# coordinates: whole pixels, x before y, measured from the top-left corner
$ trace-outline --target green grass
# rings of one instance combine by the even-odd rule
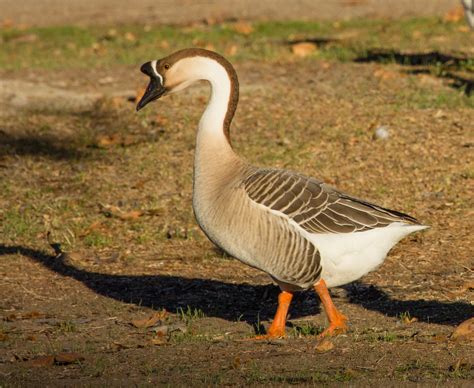
[[[296,337],[315,336],[321,333],[324,329],[323,327],[317,326],[309,322],[310,323],[306,322],[304,323],[295,325],[292,329],[293,335]]]
[[[45,68],[49,69],[102,67],[119,64],[136,65],[148,59],[161,57],[177,49],[194,46],[206,47],[210,45],[216,50],[224,54],[234,45],[238,49],[232,56],[234,61],[247,60],[284,60],[290,57],[289,42],[301,40],[328,39],[310,58],[332,59],[346,61],[361,55],[368,49],[381,46],[383,41],[385,48],[422,50],[426,47],[442,47],[435,37],[450,35],[458,48],[470,47],[470,34],[458,31],[459,25],[442,22],[435,18],[394,21],[355,20],[338,23],[293,21],[281,22],[261,22],[253,24],[253,31],[246,35],[235,30],[232,24],[226,23],[209,26],[181,27],[161,26],[145,27],[137,25],[120,26],[113,29],[106,27],[96,27],[84,28],[72,26],[22,29],[0,29],[0,68],[10,69]],[[414,33],[418,38],[414,39]]]
[[[187,324],[191,324],[194,320],[204,318],[205,316],[204,312],[200,309],[187,306],[187,308],[186,309],[180,308],[178,308],[177,313],[180,319]]]
[[[28,207],[20,208],[16,207],[8,210],[2,214],[0,214],[0,220],[2,224],[1,230],[3,239],[14,241],[20,239],[28,237],[32,237],[40,231],[40,227],[35,217],[33,216],[34,210]]]

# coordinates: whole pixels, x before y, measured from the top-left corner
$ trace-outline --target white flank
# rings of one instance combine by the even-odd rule
[[[310,233],[303,229],[300,225],[283,213],[269,208],[253,201],[256,206],[285,219],[304,237],[310,241],[320,252],[322,271],[321,276],[325,281],[328,287],[340,286],[354,281],[374,270],[382,264],[391,248],[402,239],[411,233],[425,229],[430,227],[423,225],[415,225],[398,222],[393,223],[388,226],[361,232],[324,234]]]
[[[397,222],[384,227],[361,232],[341,234],[309,234],[308,237],[319,250],[321,255],[322,262],[322,277],[326,282],[329,287],[337,286],[349,283],[358,279],[377,268],[382,264],[391,248],[395,245],[403,238],[416,231],[422,230],[427,228],[427,226],[421,225],[413,225]]]

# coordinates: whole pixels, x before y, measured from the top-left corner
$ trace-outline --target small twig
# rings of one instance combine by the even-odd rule
[[[386,354],[385,354],[378,360],[377,360],[375,364],[378,365],[386,356]]]
[[[17,283],[21,288],[29,294],[34,296],[35,297],[40,300],[54,300],[59,301],[64,299],[62,298],[57,298],[45,297],[37,294],[33,291],[29,290],[24,286],[21,284]]]

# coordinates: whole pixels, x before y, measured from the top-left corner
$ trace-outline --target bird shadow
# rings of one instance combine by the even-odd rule
[[[81,159],[88,155],[87,153],[80,149],[50,137],[31,135],[32,134],[21,136],[13,136],[7,133],[0,128],[0,158],[8,155],[27,156],[39,156],[57,160],[76,160]]]
[[[19,254],[40,263],[45,267],[63,276],[72,278],[79,281],[97,294],[123,302],[156,309],[165,309],[172,312],[189,307],[201,310],[206,316],[234,320],[239,318],[254,326],[259,325],[261,320],[270,320],[274,315],[279,289],[273,285],[254,285],[243,283],[238,284],[209,279],[190,278],[166,275],[128,275],[106,274],[89,271],[75,267],[65,254],[56,256],[37,250],[25,247],[0,245],[0,256],[15,254]],[[423,322],[451,325],[459,323],[474,315],[474,306],[463,302],[446,302],[419,300],[400,301],[392,298],[376,286],[356,282],[342,288],[350,302],[361,306],[369,310],[377,311],[389,316],[397,317],[402,313],[409,311],[412,316]],[[291,310],[292,319],[320,312],[319,303],[313,292],[303,292],[295,295]]]
[[[455,71],[459,71],[470,72],[468,64],[472,62],[473,58],[457,55],[447,54],[436,51],[432,51],[423,53],[404,53],[396,50],[376,49],[372,49],[354,59],[354,62],[363,63],[369,63],[373,62],[380,63],[396,63],[409,68],[404,73],[413,74],[429,74],[447,80],[450,87],[462,91],[468,98],[472,93],[474,89],[474,80],[455,73]]]

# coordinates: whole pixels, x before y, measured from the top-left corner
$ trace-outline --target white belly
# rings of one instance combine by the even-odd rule
[[[308,233],[307,236],[319,250],[321,255],[322,273],[322,277],[329,287],[337,286],[349,283],[358,279],[381,265],[390,249],[399,241],[404,237],[413,232],[427,228],[427,226],[419,225],[412,225],[401,223],[393,223],[386,227],[374,229],[362,232],[342,234],[316,234]]]

